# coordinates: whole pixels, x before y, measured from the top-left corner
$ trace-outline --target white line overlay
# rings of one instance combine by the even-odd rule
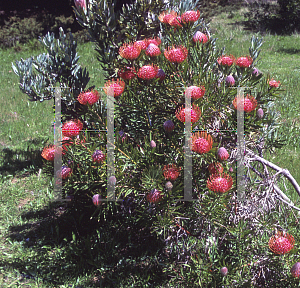
[[[193,201],[192,196],[192,162],[191,141],[191,130],[192,126],[191,119],[191,110],[192,112],[191,103],[191,89],[186,89],[185,94],[185,136],[184,157],[184,198],[180,201]]]
[[[238,87],[237,92],[237,196],[239,201],[243,201],[245,197],[245,188],[244,167],[244,155],[245,149],[244,128],[244,89],[247,87]]]

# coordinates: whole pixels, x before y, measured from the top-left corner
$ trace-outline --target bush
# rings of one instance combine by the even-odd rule
[[[72,199],[69,209],[77,230],[63,232],[73,235],[73,253],[97,271],[103,287],[200,287],[222,287],[234,283],[235,287],[276,287],[277,283],[286,287],[295,282],[291,277],[289,269],[295,263],[293,253],[287,254],[294,248],[294,238],[281,231],[269,240],[278,228],[296,236],[298,229],[289,207],[282,204],[275,193],[275,186],[266,165],[252,167],[251,161],[266,149],[281,146],[276,130],[278,123],[272,105],[280,95],[280,83],[255,69],[263,39],[252,37],[248,55],[231,55],[219,50],[207,24],[201,19],[193,1],[172,1],[168,9],[162,1],[135,1],[118,12],[114,11],[113,1],[91,1],[88,9],[79,7],[75,12],[80,24],[87,28],[94,43],[106,82],[102,94],[89,85],[89,73],[78,64],[77,46],[71,35],[67,37],[61,28],[58,40],[50,32],[42,40],[48,53],[17,62],[12,68],[19,77],[20,88],[32,101],[53,99],[55,83],[62,88],[62,134],[66,137],[62,142],[62,167],[54,179],[62,183],[64,195]],[[45,168],[53,174],[55,148],[51,145],[44,148]],[[244,112],[244,139],[237,140],[237,117],[240,110]],[[240,151],[245,158],[240,165],[249,169],[239,175],[239,152],[236,146],[238,140],[246,148]],[[237,102],[239,87],[245,87],[245,95],[240,106]],[[244,180],[244,195],[239,194],[237,183],[238,176]],[[109,128],[116,135],[110,140]],[[275,256],[283,251],[286,258]],[[118,202],[109,201],[115,196]]]

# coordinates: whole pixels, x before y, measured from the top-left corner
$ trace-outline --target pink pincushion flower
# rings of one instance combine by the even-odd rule
[[[62,132],[63,136],[70,137],[78,136],[83,127],[83,125],[81,121],[77,119],[73,120],[70,120],[63,124],[62,128]]]
[[[141,50],[145,50],[147,48],[148,44],[148,40],[146,39],[142,40],[139,40],[135,42],[134,41],[134,46],[140,49]]]
[[[187,11],[183,13],[181,17],[182,21],[186,23],[193,22],[197,21],[199,19],[200,15],[200,14],[199,10],[195,11]]]
[[[176,116],[179,121],[184,122],[185,122],[185,114],[189,112],[191,113],[191,122],[193,123],[197,122],[200,118],[201,114],[201,111],[199,107],[195,105],[193,105],[191,111],[190,109],[182,108],[184,107],[179,108],[176,112]]]
[[[80,104],[85,105],[88,103],[91,105],[95,104],[99,99],[100,98],[99,94],[97,90],[91,90],[93,91],[88,91],[80,93],[77,99]]]
[[[129,60],[133,60],[139,57],[141,50],[138,46],[132,43],[125,43],[120,47],[119,52],[119,53],[121,57]]]
[[[249,56],[241,56],[243,57],[239,57],[236,61],[236,65],[242,68],[246,68],[250,67],[253,62],[252,58]]]
[[[105,159],[106,157],[104,153],[100,150],[95,150],[92,156],[92,161],[98,163],[102,163]]]
[[[234,86],[235,84],[235,80],[233,76],[232,75],[228,75],[225,80],[225,83],[229,86]]]
[[[244,107],[244,111],[247,113],[248,113],[254,110],[257,106],[257,100],[251,95],[249,95],[247,94],[245,99],[242,99],[242,103]],[[237,101],[238,101],[236,96],[232,103],[235,109],[239,108],[238,107]]]
[[[203,154],[208,152],[212,149],[213,141],[212,137],[208,134],[205,132],[197,132],[192,135],[192,151],[193,151],[199,154]]]
[[[102,203],[101,199],[102,201],[102,199],[101,195],[97,194],[96,194],[92,197],[92,201],[95,206],[100,206]]]
[[[175,63],[181,63],[187,58],[188,54],[188,49],[183,46],[172,46],[174,47],[170,47],[164,51],[164,55],[170,62]]]
[[[224,66],[228,66],[228,67],[232,65],[235,61],[235,59],[233,55],[224,55],[220,57],[219,56],[218,60],[217,60],[220,65]]]
[[[161,43],[161,39],[158,37],[154,37],[156,38],[151,38],[144,40],[147,41],[147,46],[149,46],[151,44],[155,44],[153,45],[159,46]]]
[[[180,16],[176,16],[178,17],[174,17],[169,20],[168,23],[172,26],[176,28],[177,27],[182,27],[181,23],[182,21]]]
[[[125,88],[125,82],[119,79],[116,80],[112,79],[107,81],[104,86],[104,92],[108,95],[110,89],[108,88],[113,88],[114,93],[114,97],[119,96],[124,92]]]
[[[60,174],[63,180],[64,179],[65,179],[69,177],[72,173],[72,169],[66,166],[62,166],[61,170],[58,171]]]
[[[42,152],[41,156],[48,161],[54,161],[55,153],[55,145],[51,144],[51,145],[44,147],[43,151]]]
[[[160,55],[161,53],[161,52],[158,46],[152,43],[150,43],[147,48],[145,52],[145,54],[151,57],[155,57]]]
[[[170,165],[165,165],[163,169],[163,174],[166,180],[169,180],[174,181],[179,177],[180,173],[180,168],[179,168],[174,164]]]
[[[277,81],[273,79],[269,81],[269,86],[272,88],[278,88],[280,84],[280,81]]]
[[[169,24],[169,20],[170,21],[176,17],[177,17],[177,13],[176,12],[172,10],[173,11],[167,12],[169,11],[163,11],[158,17],[159,19],[162,23]]]
[[[152,203],[156,203],[160,202],[163,198],[163,196],[162,192],[156,189],[153,189],[149,192],[151,193],[148,193],[146,197],[148,202]]]
[[[287,233],[283,233],[282,231],[278,231],[276,235],[272,236],[269,240],[269,243],[268,243],[270,250],[276,254],[281,255],[285,254],[289,252],[293,249],[295,241],[293,236]]]
[[[197,87],[199,86],[190,86],[186,89],[185,94],[186,92],[189,93],[190,91],[191,95],[191,98],[194,99],[198,99],[203,97],[205,93],[205,87],[203,86]]]
[[[145,80],[150,80],[156,78],[157,72],[158,74],[159,67],[155,65],[146,65],[142,67],[141,67],[138,72],[137,76],[142,79]]]
[[[232,186],[233,182],[233,180],[231,176],[225,173],[220,173],[222,174],[214,174],[210,176],[207,182],[207,185],[208,189],[214,192],[219,193],[224,193],[230,190]]]

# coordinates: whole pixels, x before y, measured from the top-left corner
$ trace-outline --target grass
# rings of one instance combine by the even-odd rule
[[[41,103],[27,102],[27,96],[21,93],[18,87],[16,75],[12,72],[11,63],[18,59],[40,54],[43,50],[26,50],[26,44],[21,51],[17,52],[12,49],[0,51],[1,62],[0,81],[1,88],[0,97],[1,104],[0,111],[0,119],[2,123],[0,133],[1,156],[0,179],[0,227],[1,231],[0,244],[0,252],[2,256],[0,261],[0,287],[49,287],[51,283],[56,283],[60,279],[51,279],[52,271],[63,271],[59,274],[64,280],[64,285],[52,284],[56,287],[90,287],[101,282],[94,274],[84,270],[81,266],[83,262],[75,242],[71,240],[61,241],[58,227],[65,227],[57,224],[59,217],[64,211],[64,206],[50,202],[53,197],[51,182],[42,172],[42,160],[40,154],[43,147],[53,141],[53,132],[52,123],[53,119],[52,100]],[[276,104],[276,108],[280,111],[283,124],[280,132],[289,143],[282,149],[276,149],[274,153],[266,153],[266,158],[283,168],[287,168],[300,184],[300,160],[299,131],[295,128],[300,122],[300,84],[298,80],[300,75],[300,56],[299,52],[300,42],[300,35],[282,36],[265,34],[261,55],[261,61],[257,67],[264,73],[270,73],[272,77],[280,81],[284,90],[281,98]],[[243,29],[241,24],[242,18],[240,11],[229,13],[223,13],[213,18],[211,24],[212,30],[217,38],[219,47],[226,46],[226,52],[236,56],[247,55],[252,33]],[[103,85],[100,66],[97,61],[95,53],[90,44],[79,46],[80,64],[87,67],[90,72],[91,83],[98,87]],[[137,285],[132,286],[128,283],[126,287],[145,287],[147,282],[139,282],[139,273],[134,271],[135,278],[131,281]],[[288,185],[290,197],[295,201],[299,198]],[[36,276],[37,272],[43,272],[45,282]],[[142,272],[140,279],[144,278]],[[53,282],[47,282],[50,278]],[[257,36],[262,37],[258,32]]]

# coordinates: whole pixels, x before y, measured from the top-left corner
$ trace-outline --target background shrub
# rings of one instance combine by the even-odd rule
[[[249,10],[243,15],[248,19],[245,23],[247,27],[254,30],[263,31],[269,30],[268,31],[282,34],[289,33],[293,32],[300,29],[300,0],[279,0],[277,1],[257,1],[249,3],[248,6]]]

